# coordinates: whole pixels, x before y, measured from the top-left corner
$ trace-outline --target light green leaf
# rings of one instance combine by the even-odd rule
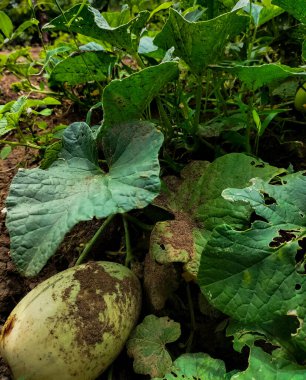
[[[146,68],[121,80],[113,80],[110,84],[105,87],[102,100],[104,112],[104,125],[109,126],[117,123],[141,118],[143,112],[153,99],[159,92],[163,86],[178,76],[178,66],[177,62],[165,62],[158,65]]]
[[[173,5],[173,1],[168,1],[164,2],[152,10],[149,17],[149,20],[158,12],[162,10],[168,9]]]
[[[276,358],[264,352],[261,348],[257,347],[252,347],[249,358],[249,367],[243,372],[238,373],[232,376],[230,380],[249,380],[253,379],[276,380],[304,380],[306,377],[306,368],[289,361],[282,358]]]
[[[19,271],[27,276],[32,276],[38,273],[55,251],[67,232],[78,222],[92,219],[94,217],[103,218],[116,213],[123,213],[132,209],[144,207],[154,199],[158,193],[160,185],[159,174],[158,152],[163,140],[162,134],[156,130],[151,123],[139,123],[134,124],[118,125],[107,131],[102,140],[104,152],[109,168],[109,173],[104,173],[98,166],[97,148],[90,128],[84,123],[75,123],[66,129],[63,136],[63,147],[58,159],[46,170],[39,169],[19,170],[12,183],[6,204],[8,211],[6,223],[11,237],[11,255]]]
[[[226,13],[214,19],[208,21],[194,22],[189,22],[174,9],[170,9],[170,14],[168,19],[162,30],[154,40],[154,44],[166,50],[170,49],[171,47],[175,47],[175,54],[185,61],[196,74],[200,75],[204,72],[208,65],[218,62],[223,55],[225,46],[229,39],[242,31],[245,27],[249,17],[240,16],[233,12]]]
[[[179,338],[181,333],[179,323],[173,321],[167,317],[159,318],[153,315],[150,315],[145,317],[142,323],[137,326],[127,342],[127,347],[128,355],[134,358],[134,362],[133,366],[136,373],[145,375],[148,374],[152,377],[163,376],[171,369],[172,364],[172,360],[165,346],[168,343],[174,342]]]
[[[306,13],[305,0],[293,0],[295,1],[289,0],[273,0],[272,3],[282,8],[286,11],[291,14],[297,19],[301,22],[305,24],[306,22]]]
[[[261,4],[252,3],[250,2],[247,6],[243,8],[246,11],[251,14],[253,19],[256,26],[257,27],[259,27],[277,16],[284,12],[283,9],[277,6],[271,4],[271,2],[267,2],[267,3],[262,2]]]
[[[180,379],[189,380],[226,380],[226,371],[224,362],[220,360],[211,358],[208,354],[200,353],[196,353],[194,354],[184,354],[174,361],[173,365],[171,369],[171,373],[166,374],[163,378],[155,378],[151,380],[176,380]]]
[[[140,32],[147,22],[150,13],[147,11],[140,12],[137,16],[125,24],[115,27],[110,26],[106,19],[102,16],[98,10],[90,6],[84,6],[79,13],[80,5],[76,5],[67,11],[62,15],[54,19],[49,23],[44,25],[44,30],[60,30],[68,32],[71,31],[109,43],[113,46],[127,51],[133,53],[137,51],[138,43]],[[69,29],[67,27],[66,20],[71,21]]]
[[[110,26],[113,27],[119,27],[120,25],[127,24],[130,20],[130,11],[128,7],[123,7],[123,9],[119,12],[110,12],[112,11],[103,12],[102,15]]]
[[[8,128],[8,123],[6,117],[5,117],[0,114],[0,137],[4,135],[14,128]]]
[[[68,57],[57,64],[51,73],[50,80],[51,83],[60,82],[66,82],[71,85],[90,82],[91,81],[101,81],[106,79],[116,60],[116,58],[103,51],[86,51],[88,52],[81,53]]]
[[[25,30],[34,25],[39,25],[39,21],[36,19],[32,18],[31,20],[27,20],[22,23],[14,32],[11,37],[11,39],[15,38],[21,35]]]
[[[0,159],[4,160],[9,156],[12,151],[12,150],[11,146],[7,145],[3,147],[0,152]],[[1,137],[1,133],[0,131],[0,135]]]
[[[44,106],[57,105],[61,105],[61,102],[54,98],[50,97],[47,97],[43,99],[27,99],[26,106],[27,107],[37,107]]]
[[[223,196],[235,205],[246,203],[252,207],[259,219],[252,223],[250,228],[243,230],[237,230],[228,225],[220,225],[214,230],[202,256],[199,274],[199,283],[204,294],[214,306],[241,323],[262,325],[268,323],[277,326],[279,318],[289,316],[297,317],[301,323],[299,330],[292,336],[292,340],[306,352],[306,327],[304,321],[306,316],[305,293],[306,282],[304,264],[304,256],[298,241],[303,239],[306,233],[306,176],[302,173],[293,173],[280,178],[281,183],[271,184],[258,178],[253,180],[253,185],[244,189],[228,189],[223,191]]]
[[[287,78],[292,77],[306,77],[306,72],[301,68],[292,68],[288,66],[284,65],[271,63],[272,64],[266,64],[259,66],[244,66],[226,67],[222,67],[222,69],[227,71],[232,72],[245,84],[247,88],[254,91],[261,87],[265,85],[276,83]]]
[[[10,37],[13,32],[13,27],[14,29],[12,22],[10,18],[5,12],[1,11],[0,12],[0,29],[6,38],[10,38]]]

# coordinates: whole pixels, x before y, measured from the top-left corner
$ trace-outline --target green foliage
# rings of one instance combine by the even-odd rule
[[[223,54],[225,45],[229,39],[242,31],[246,26],[248,19],[233,12],[224,14],[213,20],[193,23],[189,22],[176,11],[174,9],[170,9],[169,17],[162,30],[154,40],[155,44],[165,49],[175,47],[175,53],[187,63],[195,74],[200,75],[204,72],[208,65],[218,62],[221,58]]]
[[[0,31],[2,34],[0,33],[0,47],[1,47],[5,44],[10,42],[21,35],[25,30],[34,25],[38,25],[38,20],[32,18],[31,20],[27,20],[25,21],[14,30],[14,26],[10,18],[5,12],[1,11],[0,12]]]
[[[165,62],[158,65],[146,68],[121,80],[114,80],[104,89],[103,96],[104,120],[104,125],[109,126],[117,123],[140,118],[144,111],[149,105],[153,99],[159,92],[162,87],[171,80],[178,76],[177,62]]]
[[[5,160],[11,152],[13,147],[20,145],[37,149],[44,149],[53,138],[53,132],[49,131],[44,131],[44,124],[38,121],[38,117],[43,116],[51,116],[53,109],[48,107],[62,104],[57,99],[50,97],[46,97],[42,99],[31,99],[24,95],[19,97],[16,101],[12,101],[4,105],[0,105],[0,142],[3,144],[7,144],[1,151],[1,158]],[[18,141],[10,141],[6,136],[15,131]],[[27,127],[21,127],[25,123]]]
[[[282,8],[294,16],[296,19],[305,24],[306,22],[306,15],[305,2],[302,0],[296,0],[293,7],[293,3],[289,0],[272,0],[272,3]]]
[[[164,346],[180,337],[180,325],[165,317],[147,316],[128,341],[128,352],[134,359],[134,372],[161,379],[248,379],[260,373],[267,379],[304,379],[306,343],[304,292],[305,282],[305,258],[302,250],[305,233],[305,172],[290,173],[251,156],[260,154],[259,139],[276,127],[279,139],[281,126],[287,120],[301,122],[304,103],[295,105],[300,114],[294,115],[294,94],[305,77],[305,67],[299,67],[305,59],[305,43],[303,35],[294,41],[299,44],[292,66],[278,51],[282,34],[292,29],[300,33],[305,25],[291,20],[290,28],[278,21],[285,20],[287,11],[301,23],[305,23],[304,1],[269,0],[232,2],[228,1],[139,2],[132,0],[121,11],[103,12],[84,2],[65,11],[45,25],[44,30],[51,32],[52,38],[60,31],[60,38],[47,48],[38,61],[32,60],[27,49],[23,48],[0,58],[0,66],[27,80],[28,91],[39,91],[31,83],[31,75],[44,73],[52,90],[80,105],[88,112],[86,122],[73,123],[65,130],[61,141],[33,139],[19,124],[28,116],[49,116],[51,105],[59,106],[59,101],[49,97],[33,101],[26,95],[0,107],[0,135],[7,137],[14,132],[20,144],[47,149],[40,168],[19,171],[13,181],[6,204],[8,212],[6,223],[11,237],[11,255],[19,271],[27,276],[36,275],[54,253],[66,234],[76,223],[94,218],[107,218],[105,224],[115,214],[143,208],[152,202],[160,192],[160,160],[164,172],[180,172],[180,178],[162,198],[174,219],[159,218],[153,229],[138,221],[138,226],[150,231],[150,257],[155,265],[170,266],[181,263],[185,280],[196,280],[207,301],[229,317],[228,335],[233,336],[233,347],[240,352],[245,345],[250,347],[249,367],[243,372],[227,373],[223,362],[202,353],[181,355],[174,361]],[[37,20],[27,21],[14,31],[13,23],[4,11],[0,11],[1,43],[7,43]],[[131,263],[132,251],[127,223],[128,215],[123,215],[127,264]],[[93,109],[103,111],[103,121],[92,127],[90,122]],[[254,346],[259,339],[274,346],[270,354]],[[194,157],[203,157],[203,153],[213,161],[192,161]],[[3,159],[11,152],[6,145],[0,154]],[[281,91],[290,81],[291,91]],[[191,325],[195,322],[191,312]]]
[[[107,53],[102,51],[86,51],[71,56],[64,60],[58,63],[52,71],[50,78],[50,83],[62,82],[66,82],[72,86],[77,84],[90,82],[91,81],[102,81],[106,79],[114,64],[116,59]]]
[[[97,150],[92,132],[85,123],[75,123],[65,130],[63,138],[63,146],[58,159],[46,170],[38,169],[20,170],[13,180],[7,201],[8,215],[6,223],[11,235],[11,256],[19,270],[27,276],[32,276],[38,273],[53,254],[67,232],[79,221],[106,217],[112,214],[125,212],[135,208],[143,208],[155,198],[158,193],[160,184],[159,177],[159,166],[157,158],[158,151],[162,142],[162,134],[154,129],[153,125],[146,123],[133,123],[116,126],[103,135],[102,141],[104,153],[109,169],[108,173],[103,172],[98,165]],[[145,148],[141,152],[138,148],[140,144]]]
[[[224,363],[220,360],[214,359],[206,354],[199,353],[197,354],[184,354],[174,361],[173,365],[171,369],[171,373],[167,374],[162,378],[155,378],[152,380],[173,380],[182,378],[186,380],[200,380],[204,379],[211,380],[223,380],[227,379],[226,374],[225,367]]]
[[[154,315],[150,315],[145,317],[142,323],[138,325],[128,340],[127,345],[128,354],[134,358],[134,364],[133,364],[135,372],[139,374],[149,374],[151,377],[162,376],[170,370],[172,365],[172,359],[165,347],[166,344],[176,341],[180,336],[181,332],[179,323],[173,321],[167,317],[158,318]]]
[[[274,357],[266,353],[261,349],[257,347],[253,347],[250,352],[249,365],[246,371],[238,373],[231,377],[231,380],[243,380],[256,379],[259,373],[264,379],[269,380],[303,380],[306,375],[306,371],[305,367],[300,366],[291,362],[287,359],[280,357]]]
[[[144,11],[127,23],[114,27],[112,27],[102,15],[95,9],[89,6],[77,5],[44,26],[44,30],[60,30],[68,32],[74,32],[109,43],[111,45],[122,49],[133,54],[137,51],[137,47],[139,40],[139,35],[141,30],[145,25],[149,16],[149,12]],[[67,20],[69,20],[68,25]]]
[[[227,189],[223,191],[223,197],[238,204],[245,203],[251,206],[259,219],[254,221],[248,229],[239,230],[228,224],[219,225],[215,228],[203,254],[199,272],[199,283],[203,292],[216,307],[242,323],[262,326],[269,325],[269,329],[276,331],[279,321],[289,315],[297,318],[301,323],[299,330],[288,339],[289,343],[305,351],[305,314],[303,290],[305,286],[304,265],[304,258],[298,259],[299,243],[305,236],[305,178],[304,173],[296,173],[283,176],[275,184],[256,178],[251,186],[244,189]]]

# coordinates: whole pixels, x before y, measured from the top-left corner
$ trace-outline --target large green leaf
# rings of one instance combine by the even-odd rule
[[[110,71],[116,60],[116,58],[103,51],[88,51],[71,56],[65,59],[56,65],[51,74],[50,79],[51,82],[66,82],[72,85],[89,82],[90,81],[101,81],[105,79]]]
[[[242,31],[245,27],[248,21],[248,17],[238,15],[234,12],[226,13],[214,19],[208,21],[194,22],[189,22],[174,9],[170,9],[170,14],[168,19],[162,30],[154,40],[154,44],[164,49],[175,48],[175,53],[187,63],[196,74],[202,74],[208,65],[219,61],[223,54],[225,46],[229,39]]]
[[[137,52],[139,33],[145,25],[149,17],[150,13],[146,11],[141,12],[134,18],[127,23],[116,27],[110,26],[106,19],[102,16],[98,10],[88,5],[84,6],[79,4],[71,8],[62,15],[57,17],[47,24],[45,24],[44,29],[49,30],[60,30],[68,32],[74,32],[103,41],[108,43],[115,47],[125,50],[132,53]]]
[[[196,353],[194,354],[184,354],[174,361],[171,371],[162,378],[155,378],[151,380],[176,380],[180,379],[189,380],[226,380],[226,371],[224,362],[220,360],[211,358],[208,354],[200,353]]]
[[[241,228],[247,226],[249,222],[249,217],[252,211],[251,207],[245,204],[235,205],[221,197],[222,190],[230,186],[238,186],[242,188],[248,184],[251,178],[256,177],[270,179],[283,170],[271,166],[244,154],[234,153],[216,159],[213,163],[203,162],[194,162],[186,166],[181,174],[183,181],[175,186],[175,190],[167,198],[166,202],[175,216],[174,220],[158,222],[152,232],[150,242],[150,251],[153,258],[160,263],[182,262],[187,273],[193,277],[197,276],[200,258],[212,230],[218,225],[227,222]]]
[[[238,65],[234,67],[222,67],[222,69],[233,73],[244,83],[247,88],[254,91],[263,86],[270,84],[277,83],[290,77],[306,77],[306,73],[304,69],[300,68],[292,68],[288,66],[284,65],[271,63],[272,64],[264,64],[260,66],[240,66]]]
[[[132,209],[144,207],[154,199],[158,193],[160,185],[159,174],[158,152],[163,140],[162,134],[156,130],[152,124],[146,123],[119,125],[108,130],[102,141],[105,155],[109,168],[109,173],[103,172],[98,165],[97,150],[93,135],[89,127],[84,123],[74,123],[65,130],[63,138],[63,147],[58,159],[46,171],[38,168],[30,170],[19,170],[11,185],[10,192],[6,202],[8,213],[6,222],[11,238],[11,256],[19,271],[28,277],[37,274],[54,252],[68,231],[78,222],[92,219],[94,217],[103,218],[116,213],[123,213]]]
[[[251,350],[249,360],[249,366],[244,372],[240,372],[232,376],[230,380],[249,380],[253,379],[276,380],[304,380],[306,377],[306,368],[291,362],[282,358],[274,357],[264,352],[261,348],[257,347],[253,347]]]
[[[292,15],[301,22],[306,24],[306,11],[305,0],[293,0],[295,1],[289,0],[273,0],[272,3],[282,8]]]
[[[147,315],[144,319],[135,329],[131,335],[127,343],[127,348],[128,354],[134,358],[134,371],[139,374],[150,374],[151,377],[162,376],[170,370],[172,365],[172,359],[165,346],[168,343],[176,341],[180,336],[181,332],[179,323],[175,322],[167,317],[163,317],[159,318],[153,315]]]
[[[259,220],[255,220],[248,229],[241,231],[227,225],[220,225],[214,230],[203,254],[199,272],[199,283],[203,292],[213,305],[236,320],[246,324],[270,324],[269,329],[277,328],[279,319],[289,315],[298,318],[301,323],[300,329],[292,337],[293,341],[306,351],[306,327],[304,322],[306,314],[305,299],[305,290],[306,284],[304,255],[299,243],[306,234],[306,176],[302,173],[296,173],[281,177],[282,184],[277,183],[271,184],[258,178],[253,180],[253,185],[244,189],[227,189],[222,193],[226,200],[234,201],[233,205],[244,202],[250,205],[256,213]]]
[[[146,68],[121,80],[114,80],[104,89],[102,102],[104,111],[104,125],[109,126],[121,122],[137,119],[141,117],[145,109],[159,92],[162,87],[171,80],[178,76],[178,66],[177,62],[165,62],[158,65]]]

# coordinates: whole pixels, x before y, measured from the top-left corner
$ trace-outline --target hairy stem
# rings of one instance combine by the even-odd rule
[[[79,265],[84,261],[91,250],[93,246],[103,231],[104,231],[111,221],[113,219],[114,215],[111,215],[106,218],[101,226],[90,240],[85,246],[85,247],[82,252],[75,264],[76,266]]]
[[[123,223],[124,227],[125,235],[126,255],[125,260],[125,266],[128,267],[133,258],[132,250],[131,246],[130,237],[128,226],[128,222],[127,219],[126,214],[122,214]]]

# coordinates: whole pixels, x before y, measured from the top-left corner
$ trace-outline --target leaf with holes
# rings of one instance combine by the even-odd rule
[[[231,380],[247,380],[254,379],[277,380],[304,380],[306,377],[306,368],[281,357],[274,357],[265,352],[259,347],[253,347],[250,352],[249,361],[249,367],[245,371],[237,373],[231,377]]]
[[[138,325],[128,340],[127,345],[128,355],[134,358],[134,362],[133,366],[136,373],[145,375],[148,374],[152,377],[156,377],[164,376],[171,368],[172,364],[172,360],[165,346],[168,343],[174,342],[179,338],[181,333],[179,323],[175,322],[167,317],[158,318],[153,315],[150,315],[145,317],[142,323]]]
[[[175,380],[179,379],[190,380],[226,380],[226,371],[224,362],[220,360],[211,358],[208,354],[200,353],[193,354],[184,354],[174,361],[173,365],[170,372],[161,378],[155,378],[151,380]]]
[[[27,276],[32,276],[38,273],[55,251],[67,232],[78,222],[89,220],[93,218],[103,218],[116,213],[122,213],[147,206],[157,196],[160,187],[159,172],[158,152],[163,140],[162,134],[156,130],[152,124],[147,122],[141,122],[115,126],[106,132],[102,139],[103,150],[110,171],[106,174],[98,165],[97,145],[91,130],[85,123],[74,123],[65,130],[63,137],[63,146],[58,158],[48,169],[44,170],[37,168],[29,170],[19,170],[12,183],[6,205],[8,211],[6,223],[11,239],[11,256],[19,271]]]
[[[252,208],[244,203],[234,205],[220,195],[222,190],[230,186],[245,187],[251,178],[258,177],[270,179],[285,170],[271,166],[244,154],[234,153],[220,157],[211,164],[201,161],[188,164],[181,173],[182,180],[180,184],[176,184],[175,189],[166,200],[176,219],[157,223],[152,232],[150,242],[150,251],[153,258],[160,263],[183,262],[187,277],[196,278],[201,255],[212,230],[218,225],[227,222],[239,227],[247,227]]]
[[[257,218],[248,229],[241,230],[225,224],[215,228],[203,254],[198,277],[202,291],[214,306],[241,323],[263,325],[269,323],[270,329],[277,328],[278,320],[287,316],[292,316],[300,321],[300,327],[290,339],[302,350],[306,352],[306,326],[304,322],[306,317],[305,292],[306,284],[304,251],[301,247],[306,231],[306,177],[303,172],[282,176],[276,183],[270,183],[261,179],[254,179],[252,185],[244,189],[225,189],[222,194],[225,199],[239,205],[242,202],[250,205],[256,214]]]

